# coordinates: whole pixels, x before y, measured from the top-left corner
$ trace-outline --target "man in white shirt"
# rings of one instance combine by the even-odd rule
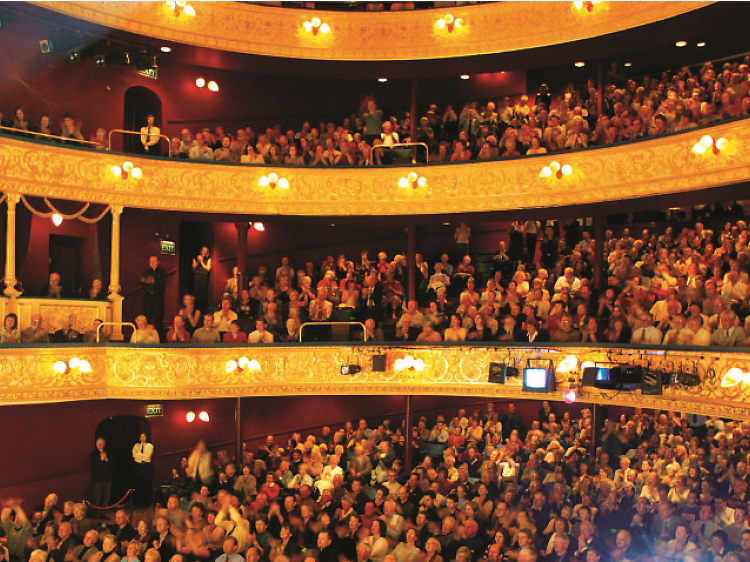
[[[256,330],[248,336],[248,343],[273,343],[274,339],[272,334],[266,330],[267,324],[264,319],[257,319],[256,322]]]
[[[160,129],[154,125],[154,115],[147,115],[147,126],[141,128],[141,142],[145,153],[154,156],[161,156],[160,143],[161,140],[160,135]]]
[[[135,444],[132,451],[132,455],[135,462],[135,495],[134,502],[137,507],[146,507],[151,504],[152,476],[152,459],[154,451],[154,445],[148,442],[148,437],[146,433],[140,433],[139,442]]]
[[[657,345],[662,343],[663,336],[660,330],[653,326],[653,320],[650,314],[644,311],[640,316],[641,326],[633,331],[631,343],[636,344],[642,344]]]

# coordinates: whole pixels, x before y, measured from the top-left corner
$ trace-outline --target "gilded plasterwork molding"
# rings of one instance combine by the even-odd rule
[[[645,355],[638,349],[617,350],[591,347],[522,348],[455,346],[390,347],[308,346],[212,347],[137,347],[124,345],[100,347],[9,347],[0,350],[0,404],[15,404],[111,398],[116,399],[163,400],[255,396],[314,395],[457,395],[493,398],[538,399],[540,395],[521,391],[520,378],[509,379],[506,385],[488,384],[490,362],[508,363],[522,368],[527,359],[551,359],[556,365],[571,352],[580,360],[634,364],[648,357],[652,369],[679,370],[697,375],[701,383],[695,386],[665,385],[662,396],[644,395],[640,392],[626,392],[584,390],[584,400],[588,402],[665,409],[750,420],[750,411],[745,406],[750,398],[750,387],[740,384],[727,388],[720,387],[721,376],[729,369],[737,366],[744,372],[750,371],[750,353],[707,350],[651,350]],[[76,368],[58,376],[52,367],[57,360],[68,362],[74,357],[89,361],[91,373],[81,373]],[[241,356],[256,359],[262,368],[259,372],[248,371],[227,373],[226,363]],[[395,371],[395,361],[408,355],[424,361],[425,371]],[[568,383],[567,375],[558,375],[558,390],[544,397],[560,401]],[[372,355],[387,355],[386,371],[377,373],[372,366]],[[353,363],[361,365],[361,372],[350,376],[341,375],[339,367]]]
[[[272,168],[268,166],[200,163],[178,160],[129,157],[143,172],[143,179],[124,181],[112,174],[111,167],[122,163],[122,155],[67,148],[60,145],[25,141],[9,137],[0,137],[0,188],[2,192],[162,210],[248,214],[319,215],[397,215],[462,213],[557,207],[631,199],[640,197],[686,192],[750,180],[750,122],[746,119],[685,133],[608,147],[499,161],[401,167],[340,168],[304,167]],[[710,151],[698,156],[691,147],[706,134],[728,139],[728,147],[717,155]],[[540,177],[540,171],[554,160],[571,166],[574,173],[561,179]],[[413,170],[428,180],[428,187],[409,190],[398,187],[398,180]],[[273,172],[289,180],[289,190],[259,187],[260,178]]]
[[[609,34],[660,21],[712,4],[704,1],[646,2],[600,2],[592,12],[574,9],[573,2],[498,2],[441,10],[371,13],[313,12],[331,28],[330,34],[316,36],[304,31],[303,23],[312,17],[312,11],[241,4],[227,1],[194,2],[196,17],[176,17],[162,1],[83,2],[37,1],[32,3],[53,11],[112,28],[160,39],[227,51],[300,59],[343,60],[408,60],[448,58],[514,51],[558,44]],[[449,12],[466,23],[464,27],[452,33],[434,28],[436,21]]]

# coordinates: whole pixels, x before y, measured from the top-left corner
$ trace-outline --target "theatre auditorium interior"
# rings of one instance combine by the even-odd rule
[[[750,3],[698,1],[416,2],[264,2],[135,1],[0,2],[0,317],[0,562],[750,562],[750,119]]]

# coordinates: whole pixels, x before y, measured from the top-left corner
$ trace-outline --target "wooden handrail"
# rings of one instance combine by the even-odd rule
[[[56,135],[34,132],[27,130],[10,127],[0,126],[0,130],[16,132],[20,133],[24,135],[32,136],[40,136],[53,139],[58,139],[62,141],[69,142],[75,142],[83,144],[90,144],[96,146],[100,144],[93,141],[87,141],[81,140],[74,138],[68,137],[64,137]]]

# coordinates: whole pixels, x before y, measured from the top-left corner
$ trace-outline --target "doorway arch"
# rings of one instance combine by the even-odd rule
[[[146,125],[148,114],[154,115],[154,124],[161,129],[162,113],[162,103],[158,95],[148,88],[141,86],[135,86],[130,88],[125,92],[123,129],[133,131],[140,131],[141,127]],[[135,135],[123,135],[123,151],[129,153],[143,154],[144,152],[139,137]],[[159,142],[163,145],[163,139]]]
[[[99,423],[95,432],[95,440],[101,437],[106,440],[107,453],[112,462],[112,483],[110,500],[112,504],[120,500],[134,483],[134,475],[135,467],[132,453],[133,447],[139,440],[141,433],[145,433],[151,438],[151,424],[147,419],[141,416],[129,415],[121,415],[108,418]]]

